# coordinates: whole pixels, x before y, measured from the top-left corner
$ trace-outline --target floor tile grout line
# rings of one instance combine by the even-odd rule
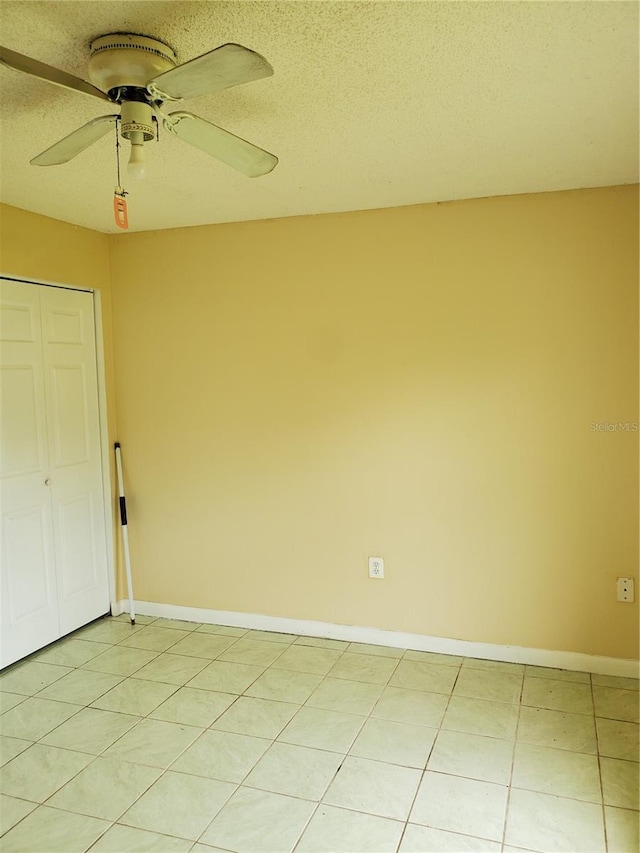
[[[176,682],[156,680],[148,679],[144,679],[144,681],[148,681],[152,683],[160,683],[170,685],[176,687],[179,689],[182,687],[189,686],[191,681],[194,680],[197,674],[193,678],[186,682],[176,685]],[[121,674],[115,674],[107,673],[115,677],[121,679],[120,683],[128,678],[136,678],[141,669],[137,669],[128,676],[124,676],[120,673]],[[22,697],[23,701],[29,698],[39,697],[42,692],[47,689],[47,687],[52,685],[47,685],[35,694],[31,696],[26,696]],[[432,693],[432,691],[425,691],[418,688],[414,688],[418,692],[422,693],[423,692]],[[211,663],[218,659],[214,658],[212,659],[208,658],[200,660],[207,660]],[[103,694],[99,694],[101,695],[92,700],[91,704],[99,699]],[[68,704],[67,700],[50,700],[53,701],[58,701],[65,702]],[[76,669],[80,669],[81,671],[85,671],[83,667],[76,667]],[[274,666],[275,669],[280,669],[273,665],[278,661],[274,661],[274,663],[270,666]],[[269,667],[262,673],[263,676],[265,671],[266,673],[270,667]],[[331,677],[330,673],[327,673],[326,677]],[[436,694],[437,695],[448,695],[444,693]],[[113,689],[119,685],[115,685],[115,686],[109,689]],[[373,683],[371,682],[358,682],[361,683]],[[143,668],[148,664],[144,664],[141,668]],[[278,699],[274,699],[271,701],[279,701]],[[258,680],[261,676],[259,676],[255,679]],[[57,680],[62,682],[62,678]],[[244,692],[249,689],[249,687],[247,687]],[[412,688],[404,688],[411,690]],[[44,696],[40,698],[48,698]],[[296,670],[291,670],[292,673]],[[105,693],[110,691],[108,689]],[[254,680],[253,684],[255,684],[255,680]],[[287,699],[282,701],[288,701]],[[76,703],[70,703],[73,704],[78,704]],[[347,680],[352,680],[351,678]],[[57,683],[56,681],[52,683]],[[218,654],[222,654],[222,652]],[[386,685],[382,685],[383,687]]]
[[[602,764],[600,750],[600,739],[598,733],[596,710],[594,691],[593,678],[590,677],[593,711],[594,709],[594,727],[596,734],[596,758],[598,769],[598,777],[600,790],[601,802],[602,825],[605,850],[609,852],[609,842],[607,828],[604,792],[604,787],[602,773]]]
[[[151,767],[155,769],[161,769],[160,773],[139,795],[136,799],[132,801],[112,823],[112,825],[117,824],[120,819],[146,794],[148,790],[160,780],[170,769],[173,763],[175,763],[188,748],[195,743],[208,728],[202,731],[191,743],[187,744],[184,748],[173,760],[166,768],[158,768],[157,765],[141,765]],[[137,722],[133,724],[131,728],[124,732],[110,744],[101,751],[98,755],[94,755],[91,761],[74,776],[53,792],[50,795],[45,802],[38,804],[41,805],[45,805],[54,796],[65,787],[73,781],[85,770],[93,764],[98,758],[103,757],[105,752],[132,731],[143,720],[149,718],[149,714],[156,708],[152,708],[146,715],[141,717]],[[176,693],[179,688],[178,686],[168,698]],[[133,677],[133,673],[132,675],[126,676],[123,680]],[[83,814],[78,812],[71,812],[77,814]],[[67,811],[69,810],[59,809],[61,811]],[[105,833],[109,830],[108,829],[105,829]],[[83,706],[87,708],[91,706]],[[111,711],[111,713],[119,713],[115,712]],[[126,712],[119,712],[124,714]]]
[[[312,810],[311,814],[302,829],[290,853],[295,853],[299,850],[299,846],[306,831],[311,823],[311,822],[319,810],[322,804],[321,802],[318,802]]]
[[[0,839],[2,838],[15,828],[34,812],[38,808],[42,805],[33,801],[27,800],[23,800],[34,805],[34,809],[33,809],[21,818],[13,825],[3,833],[0,834]]]
[[[426,773],[429,761],[441,732],[448,730],[443,729],[443,724],[454,694],[454,692],[462,671],[463,663],[461,663],[448,695],[446,704],[437,727],[433,727],[437,729],[435,738],[425,764],[424,772]]]
[[[461,673],[464,660],[457,667],[457,672],[452,684],[445,707],[440,718],[439,725],[435,727],[436,733],[434,737],[423,767],[421,771],[420,778],[407,812],[407,816],[404,822],[404,826],[400,836],[396,850],[400,849],[409,824],[410,818],[422,785],[426,775],[428,764],[440,734],[443,731],[442,726],[454,692],[455,686]]]
[[[209,727],[206,728],[210,728],[213,726],[217,719],[219,719],[221,715],[223,714],[219,715],[213,723],[211,723]],[[277,738],[267,738],[274,742],[276,741],[278,736],[275,737]],[[318,747],[321,751],[327,751],[327,750],[323,750],[322,748]],[[228,708],[222,713],[226,713],[227,709],[228,710],[230,709]],[[281,731],[285,729],[284,728],[286,728],[286,725],[285,725],[282,730]],[[236,699],[241,697],[237,695]],[[228,707],[232,707],[234,703],[233,702],[231,706]],[[312,749],[315,747],[307,747]],[[268,700],[271,701],[278,701],[276,700]],[[128,676],[130,677],[134,677],[133,674],[132,676]],[[394,763],[392,762],[385,762],[388,763]],[[374,760],[375,762],[375,759],[371,759],[369,760]],[[149,714],[153,712],[151,711],[150,711]],[[403,765],[397,765],[400,766],[405,766]],[[443,713],[443,717],[444,719],[444,715]],[[246,736],[250,736],[252,735],[248,735]],[[118,741],[114,741],[114,743],[116,742]],[[333,750],[329,750],[328,751],[332,751]],[[456,775],[458,774],[454,774],[452,775]],[[464,777],[462,778],[466,778],[468,777]],[[279,733],[280,734],[282,732],[279,732]],[[177,759],[178,758],[174,759],[177,760]],[[166,697],[169,698],[171,697]],[[303,706],[298,706],[301,707]],[[196,740],[198,739],[197,737]],[[247,689],[249,689],[248,687]],[[174,692],[176,692],[175,690]],[[161,702],[160,704],[162,704]],[[124,736],[123,734],[122,736]],[[198,737],[200,737],[199,735]],[[195,741],[194,742],[195,744]]]
[[[49,797],[40,805],[45,805],[48,801],[58,793],[65,787],[77,778],[83,771],[87,769],[96,762],[98,758],[104,757],[104,753],[112,746],[125,736],[129,732],[137,726],[141,720],[139,720],[131,726],[131,728],[124,732],[110,744],[106,747],[97,755],[93,755],[91,761],[76,774],[72,778],[68,780],[62,785],[49,795]],[[88,705],[83,706],[85,709],[93,707],[93,702],[97,701],[97,699],[101,697],[97,697]],[[131,678],[131,675],[124,677],[120,684],[127,680],[127,678]],[[150,783],[149,787],[154,784],[157,779]],[[104,695],[111,691],[107,690]],[[95,709],[98,710],[105,710],[103,709]],[[138,716],[137,714],[132,716]],[[116,713],[115,711],[111,713]],[[81,754],[86,754],[85,752]],[[114,823],[118,820],[116,819]],[[111,647],[115,647],[115,645]]]
[[[428,764],[440,734],[443,730],[442,725],[453,696],[454,690],[461,672],[464,661],[464,657],[457,669],[457,673],[450,690],[445,707],[440,718],[439,725],[435,727],[436,731],[429,753],[426,758],[419,782],[409,808],[397,849],[399,850],[407,830],[413,809],[421,788],[423,782],[426,776]]]
[[[98,758],[103,757],[107,749],[108,749],[116,743],[137,726],[142,719],[146,719],[149,715],[147,714],[131,726],[131,728],[124,732],[110,744],[106,747],[97,755],[89,753],[85,753],[81,751],[77,750],[67,750],[73,752],[77,752],[82,755],[91,755],[91,760],[82,768],[78,772],[68,779],[48,795],[42,802],[38,801],[38,805],[35,807],[37,808],[41,806],[47,805],[51,799],[65,787],[76,779],[83,771],[87,769],[96,762]],[[81,711],[92,707],[92,703],[101,697],[96,697],[91,703],[81,706],[78,711],[58,726],[55,726],[54,728],[44,735],[38,740],[32,742],[32,745],[38,744],[42,738],[46,737],[66,722],[79,714]],[[147,787],[150,787],[163,775],[167,768],[165,770]],[[125,676],[119,684],[123,683],[127,678],[131,678],[133,674]],[[125,811],[121,814],[123,814],[134,804],[130,804]],[[81,669],[81,667],[74,667],[73,670]],[[62,749],[65,747],[52,747],[58,749]],[[107,695],[105,694],[111,691],[107,690],[103,695]],[[73,812],[71,813],[77,814],[81,814],[83,813]],[[112,648],[114,648],[116,644],[112,644]],[[59,809],[61,811],[67,811],[69,810]],[[44,744],[40,744],[43,746],[49,746]],[[175,693],[178,688],[172,692]],[[143,792],[144,794],[148,788]],[[70,704],[69,702],[64,704]],[[147,712],[151,714],[151,711]],[[116,711],[111,713],[117,713]],[[52,805],[47,807],[53,807]],[[29,815],[25,815],[26,818]],[[104,710],[102,709],[96,709],[99,710]],[[138,715],[132,715],[135,716],[140,716]],[[17,822],[20,823],[21,821]],[[62,679],[57,679],[60,680]],[[56,682],[51,682],[54,683]],[[120,685],[115,685],[118,686]],[[42,688],[45,689],[47,688]],[[114,688],[109,688],[112,689]],[[120,712],[123,713],[125,712]],[[146,765],[149,766],[151,765]]]
[[[37,810],[38,808],[45,807],[53,809],[62,813],[69,814],[78,815],[86,817],[92,817],[87,815],[82,815],[76,812],[72,812],[42,803],[36,803],[36,808],[23,817],[0,837],[3,837],[18,826]],[[108,825],[98,837],[88,846],[83,849],[83,853],[91,849],[116,822],[106,821]],[[99,820],[105,820],[101,818],[95,818]],[[32,803],[35,801],[27,801]]]
[[[238,699],[246,696],[246,692],[266,673],[270,670],[279,659],[285,651],[293,645],[296,641],[292,641],[292,643],[288,644],[282,644],[285,646],[281,654],[276,657],[263,671],[260,675],[256,676],[253,682],[246,687],[242,694],[237,695],[236,697],[229,707],[218,716],[210,725],[207,729],[207,731],[212,730],[212,727],[215,723],[225,712],[231,709]],[[266,738],[266,739],[270,740],[270,745],[266,748],[264,752],[259,758],[252,766],[247,772],[240,782],[238,783],[237,788],[241,787],[246,781],[249,776],[253,770],[257,765],[270,751],[273,747],[275,743],[281,743],[277,739],[285,728],[287,724],[285,723],[279,731],[275,738]],[[296,702],[294,704],[298,705],[298,711],[304,706]],[[318,686],[320,685],[326,676],[324,676]],[[192,743],[194,743],[203,735],[201,735]],[[219,660],[219,656],[213,659],[215,660]],[[246,737],[250,737],[250,735],[243,735]],[[323,750],[321,751],[329,752],[329,750]],[[340,657],[345,653],[341,652]],[[278,701],[276,700],[266,700],[269,701]],[[254,697],[245,697],[248,698],[256,698]],[[221,655],[225,652],[220,652]],[[243,639],[242,637],[237,639]],[[256,642],[260,642],[257,639]],[[285,699],[280,701],[286,701]],[[262,790],[261,788],[256,790]],[[328,787],[330,785],[327,785],[327,789]],[[220,730],[215,730],[218,731]],[[344,761],[344,756],[343,759]]]
[[[54,679],[43,687],[39,689],[36,693],[54,684],[70,673],[68,672],[61,675]],[[31,697],[35,695],[35,693],[25,694],[17,693],[13,695],[22,695],[25,699]],[[29,663],[35,663],[35,661],[26,661],[23,665],[25,666]],[[75,668],[66,666],[63,668],[70,670]],[[43,664],[48,667],[52,667],[55,665],[49,664]],[[0,686],[0,692],[13,692],[11,691],[2,691]],[[19,667],[12,671],[17,671],[22,667]],[[6,671],[8,675],[11,668]],[[59,665],[61,669],[63,665]],[[5,671],[3,671],[4,676]]]
[[[160,774],[133,802],[128,805],[119,817],[114,823],[123,826],[132,826],[133,828],[142,829],[142,827],[137,827],[131,824],[120,824],[119,822],[142,798],[146,793],[164,777],[171,769],[171,764],[168,767],[164,768]],[[235,783],[228,783],[236,785],[234,789],[224,801],[222,805],[212,820],[213,820],[222,809],[228,803],[229,799],[233,796],[240,786]],[[195,844],[203,833],[200,834],[194,843],[193,839],[185,839]],[[183,753],[182,753],[171,763],[175,763]],[[189,744],[183,752],[191,746],[193,744]],[[183,838],[183,836],[168,836],[171,837],[178,837]],[[224,781],[215,779],[211,781]],[[156,832],[158,830],[146,830]],[[197,777],[200,778],[211,778],[209,777]],[[191,776],[195,774],[184,774]],[[168,833],[160,833],[168,835]],[[207,826],[209,826],[212,821]]]
[[[106,827],[99,837],[94,840],[88,847],[85,847],[83,853],[89,853],[99,842],[104,836],[108,832],[115,826],[117,822],[113,821],[114,822],[109,822],[109,826]]]
[[[366,720],[372,718],[372,714],[373,714],[377,705],[380,700],[381,696],[384,691],[389,685],[389,683],[398,667],[400,663],[404,658],[405,653],[406,654],[407,650],[405,650],[402,658],[389,658],[396,661],[396,665],[395,665],[384,683],[380,685],[375,685],[381,687],[381,694],[371,707],[366,715],[356,715],[363,717],[363,722],[360,727],[359,731],[361,731],[366,722]],[[448,708],[452,698],[455,687],[455,681],[447,695],[448,696],[446,705],[445,709],[442,713],[439,724],[436,730],[437,731],[436,738],[434,738],[434,744],[435,744],[437,737],[443,729],[442,727],[446,713],[447,708]],[[283,644],[285,647],[283,651],[263,670],[262,674],[257,676],[252,683],[253,684],[261,677],[273,667],[276,662],[286,650],[292,646],[296,642],[294,641],[288,644]],[[172,696],[182,688],[188,686],[189,682],[184,683],[186,684],[175,685],[173,684],[169,685],[175,688],[169,696],[158,704],[163,704],[163,702],[168,700]],[[265,753],[266,754],[273,745],[275,743],[287,724],[285,724],[274,737],[266,738],[270,741],[270,745]],[[72,719],[84,708],[90,708],[92,703],[90,703],[80,707],[80,709],[67,720],[55,727],[50,731],[55,731],[58,727],[63,725],[67,722]],[[518,723],[516,729],[516,733],[514,736],[514,752],[515,754],[515,749],[517,742],[517,734],[522,706],[522,700],[518,704]],[[242,694],[228,694],[230,695],[234,695],[234,699],[229,708],[233,707],[233,705],[241,696],[245,696],[248,689],[249,691],[251,684],[245,688]],[[343,757],[343,763],[349,755],[354,743],[357,738],[357,734],[352,740],[350,745],[346,753],[339,752]],[[119,675],[118,677],[121,679],[119,683],[121,683],[129,679],[135,678],[136,673],[139,672],[139,669],[126,676]],[[205,728],[201,734],[210,729],[215,723],[228,709],[228,708],[219,714],[218,714],[216,718]],[[188,749],[192,744],[196,742],[201,735],[198,735],[192,743],[188,745],[181,751],[179,755],[174,758],[172,763],[176,762],[186,749]],[[151,783],[151,785],[155,784],[155,781],[157,781],[168,772],[171,768],[172,764],[171,763],[168,767],[164,768],[158,777],[158,779]],[[92,759],[87,766],[88,767],[99,757],[101,757],[104,752],[113,744],[108,745],[100,754],[96,756],[92,756]],[[330,677],[330,673],[326,673],[321,679],[318,685],[315,689],[317,689],[322,684]],[[153,713],[154,708],[145,715],[138,720],[138,722],[131,727],[134,728],[141,720],[149,717],[149,715]],[[54,795],[57,791],[51,794],[49,798],[42,803],[34,803],[36,809],[41,805],[48,803],[50,798]],[[298,707],[298,711],[295,713],[298,713],[301,708],[305,707],[306,703],[310,697],[307,698],[304,703],[301,704],[297,702],[295,703]],[[21,696],[21,702],[29,698],[34,698],[32,697],[37,696],[40,691],[35,694],[31,694],[31,696]],[[75,670],[80,669],[84,672],[83,665],[76,667],[72,666],[68,668],[71,670]],[[420,772],[423,778],[426,771],[426,766],[428,763],[429,758],[428,757],[425,763],[425,768]],[[341,658],[344,653],[348,650],[348,647],[341,651],[339,658],[337,660]],[[225,652],[220,652],[216,658],[209,659],[210,663],[218,659],[219,655]],[[327,793],[326,792],[332,783],[332,781],[328,783],[323,796]],[[461,664],[458,668],[458,672],[456,676],[456,682],[461,670]],[[127,733],[125,732],[112,743],[115,743],[122,737]],[[416,688],[416,692],[422,692],[429,693],[432,691],[423,691]],[[110,643],[112,648],[118,645],[118,643]],[[597,755],[600,756],[599,745],[599,739],[598,744]],[[364,684],[372,684],[372,682],[357,682]],[[593,697],[593,686],[591,683],[591,694]],[[408,817],[405,823],[405,830],[408,823]],[[163,652],[159,652],[159,654],[167,653],[168,649]],[[188,633],[190,634],[194,633],[197,628]],[[40,740],[47,736],[45,733]],[[50,666],[54,666],[57,664],[47,664]],[[126,713],[123,711],[121,712],[112,712],[115,713]],[[594,713],[592,710],[591,716],[594,717]],[[266,701],[279,701],[271,699]],[[513,762],[511,770],[513,774]],[[409,814],[410,815],[412,806],[410,807]],[[146,791],[139,795],[143,796]],[[319,806],[319,803],[316,807],[315,812]],[[161,683],[167,684],[167,682],[158,682]],[[70,783],[70,779],[69,782],[66,782],[65,785]],[[236,785],[236,790],[240,786]],[[133,804],[132,804],[127,808],[131,808]],[[53,806],[49,806],[52,808],[58,808]],[[47,684],[42,690],[46,689]],[[291,670],[290,672],[295,672],[295,670]],[[245,777],[243,781],[247,780],[245,775]],[[37,743],[40,741],[32,742],[33,743]],[[344,680],[352,680],[350,678]],[[80,772],[87,768],[83,768]],[[250,770],[247,775],[252,772]],[[64,666],[64,663],[59,665]],[[97,700],[95,698],[92,702]],[[512,787],[510,783],[509,788]],[[419,784],[417,789],[419,791]],[[380,657],[386,657],[384,656],[377,656]],[[57,682],[53,681],[52,684]],[[382,762],[385,763],[391,763],[389,762]],[[147,665],[143,664],[143,667]],[[279,669],[276,666],[275,669]],[[76,704],[78,703],[70,703],[72,704]],[[313,707],[312,705],[307,707]],[[182,725],[179,722],[178,725]],[[197,728],[203,728],[198,726]],[[374,758],[369,760],[375,760]],[[331,751],[329,750],[323,750],[326,751]],[[429,753],[431,754],[432,749]],[[401,766],[406,766],[404,765],[398,765]],[[466,778],[471,778],[469,777],[463,777]],[[364,654],[366,652],[361,652]],[[21,703],[19,701],[18,705]],[[139,716],[138,714],[134,716]],[[434,728],[430,726],[429,728]],[[308,748],[313,748],[312,746]],[[126,809],[125,811],[125,812],[129,809]],[[156,658],[151,659],[155,660]],[[109,692],[108,690],[105,692]],[[230,644],[233,645],[234,643]],[[60,677],[63,678],[64,676]],[[51,732],[47,733],[50,734]],[[433,744],[432,747],[433,750]],[[335,779],[335,773],[334,776]],[[236,638],[239,639],[241,638]],[[61,679],[56,679],[59,680]],[[412,688],[407,688],[410,689]],[[438,694],[441,695],[443,694]],[[250,698],[252,697],[247,697]],[[282,700],[285,701],[287,700]],[[16,707],[18,706],[13,706]],[[158,707],[160,706],[155,706]],[[193,774],[188,774],[191,775]],[[415,801],[415,796],[414,799]],[[404,830],[403,833],[404,835]]]
[[[248,778],[255,768],[270,751],[275,743],[276,743],[276,739],[283,730],[286,726],[286,723],[276,736],[276,738],[268,738],[271,742],[270,744],[251,767],[243,777],[241,781],[237,783],[231,783],[236,785],[235,789],[229,796],[221,807],[212,818],[211,820],[203,830],[198,837],[195,843],[198,843],[200,839],[207,831],[218,815],[223,809],[229,801],[234,794],[242,787]],[[229,710],[241,696],[244,696],[244,693],[236,697],[236,698],[229,708],[221,713],[226,713],[226,710]],[[205,731],[210,731],[212,726],[217,721],[215,720],[214,721]],[[192,745],[196,743],[200,739],[201,735],[194,741]],[[271,664],[265,669],[265,673],[270,668],[273,664]],[[315,812],[315,811],[319,805],[319,802],[316,807],[312,812],[312,816]],[[252,790],[265,790],[257,788]],[[174,764],[179,759],[175,758]],[[221,714],[216,719],[218,719],[223,715]],[[245,689],[249,689],[250,685]],[[176,772],[182,772],[180,771],[173,771]],[[276,792],[270,792],[273,793],[278,793]],[[310,816],[309,820],[312,818]]]
[[[125,676],[108,673],[102,673],[92,670],[84,670],[77,667],[75,671],[85,672],[89,673],[94,672],[98,674],[109,675],[120,679],[119,683],[108,688],[90,701],[92,702],[96,701],[107,693],[126,680],[129,676]],[[63,699],[51,699],[48,701],[55,701],[64,703],[67,701]],[[51,685],[49,685],[38,692],[40,693],[34,695],[38,696]],[[90,704],[83,707],[91,707],[91,702]],[[41,698],[50,698],[48,697],[42,696]],[[67,703],[71,705],[76,703]],[[59,679],[61,682],[63,679]],[[59,683],[58,681],[53,683]],[[69,676],[71,673],[68,673]]]
[[[195,843],[199,843],[201,839],[211,826],[218,816],[223,810],[233,796],[243,787],[246,780],[256,766],[268,753],[276,740],[272,740],[271,746],[267,748],[263,754],[247,773],[241,782],[235,783],[236,787],[200,834]],[[255,790],[298,799],[304,802],[310,802],[315,804],[308,819],[300,832],[300,833],[293,848],[296,848],[305,830],[321,804],[321,800],[317,801],[295,796],[288,794],[282,794],[264,789],[245,786],[250,790]]]
[[[87,853],[87,851],[91,850],[99,841],[116,823],[116,821],[106,821],[108,825],[104,829],[97,838],[86,847],[84,848],[83,853]],[[48,806],[46,807],[51,808],[64,813],[73,814],[77,815],[82,813],[74,812],[70,812],[67,810],[61,809],[55,806]],[[100,820],[104,820],[106,819],[100,818],[95,818]],[[87,815],[81,815],[84,816],[91,817],[93,816]]]
[[[426,767],[436,741],[437,736],[435,736],[429,754],[425,760],[425,765],[420,774],[420,778],[407,812],[407,816],[403,823],[404,825],[396,848],[398,851],[401,846],[409,824],[410,817],[412,812],[426,773]]]
[[[323,752],[330,752],[335,755],[338,754],[342,757],[339,765],[329,781],[328,781],[319,797],[316,807],[313,811],[307,823],[309,822],[320,806],[323,798],[326,794],[341,768],[349,753],[348,749],[346,753],[335,753],[329,750],[317,750]],[[278,738],[282,732],[286,727],[287,724],[285,724],[278,733],[275,738],[270,738],[271,744],[260,757],[256,763],[250,768],[237,787],[240,787],[246,783],[246,781],[253,771],[258,764],[266,757],[276,743],[281,743]],[[257,677],[253,684],[261,677],[272,668],[274,667],[274,665],[281,656],[280,655],[273,661],[269,665],[262,674],[263,675]],[[316,690],[322,685],[328,676],[328,673],[323,676],[321,680],[314,690]],[[343,650],[336,659],[335,663],[342,659],[343,655],[347,652]],[[360,732],[366,721],[367,717],[363,717],[363,721],[359,729]],[[397,666],[397,664],[389,675],[388,680],[390,679]],[[248,685],[242,695],[244,696],[247,690],[249,690],[252,685]],[[300,836],[300,837],[296,843],[296,847],[297,846],[304,832],[304,828]],[[304,705],[299,705],[299,710],[306,705],[302,704]],[[351,744],[350,749],[355,740],[355,736]],[[205,831],[206,833],[206,828],[200,836],[201,838]],[[210,826],[214,819],[216,818],[214,817],[209,825]],[[292,644],[288,645],[287,648],[290,648]],[[314,747],[303,747],[310,749]],[[259,790],[264,790],[262,789],[256,789]],[[309,696],[307,699],[311,698]]]
[[[517,707],[518,705],[516,724],[514,732],[510,771],[507,786],[504,815],[504,821],[501,842],[501,849],[503,852],[506,845],[506,840],[511,800],[511,795],[513,787],[513,780],[516,758],[516,753],[518,742],[518,735],[523,704],[522,701],[524,692],[526,669],[523,675],[522,682]]]

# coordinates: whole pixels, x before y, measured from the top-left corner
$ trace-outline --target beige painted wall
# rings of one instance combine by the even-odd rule
[[[637,573],[638,525],[637,433],[590,430],[590,423],[638,421],[637,188],[615,188],[111,237],[5,206],[0,207],[0,269],[7,274],[98,288],[102,291],[111,441],[116,435],[111,339],[110,243],[115,311],[119,437],[125,447],[137,598],[164,602],[366,625],[467,639],[633,657],[638,649],[638,608],[614,602],[615,576]],[[385,556],[387,576],[381,583],[366,578],[366,555]]]
[[[105,347],[107,391],[109,410],[110,429],[115,435],[115,396],[113,371],[111,279],[109,263],[108,236],[103,234],[6,205],[0,205],[0,274],[100,290]]]
[[[109,263],[108,236],[103,234],[6,205],[0,205],[0,274],[80,287],[100,290],[103,326],[109,441],[114,442],[116,434],[116,416],[113,359],[111,278]],[[112,470],[112,483],[116,473]]]
[[[136,598],[158,602],[321,620],[482,641],[626,657],[638,655],[638,606],[615,603],[615,576],[638,575],[638,433],[591,430],[590,423],[638,421],[638,188],[621,187],[114,236],[110,238],[119,434],[127,466]],[[385,557],[386,579],[367,579],[366,555]]]

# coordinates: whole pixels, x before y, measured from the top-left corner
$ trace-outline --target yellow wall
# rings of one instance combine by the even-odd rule
[[[116,439],[116,417],[113,363],[111,278],[109,263],[108,236],[103,234],[6,205],[0,205],[0,274],[100,290],[102,310],[109,437],[110,445]]]
[[[590,430],[590,423],[638,422],[638,189],[628,187],[498,199],[109,237],[14,208],[0,207],[1,271],[13,275],[99,288],[102,294],[111,440],[115,439],[115,399],[127,470],[136,594],[138,599],[381,627],[465,639],[628,657],[638,655],[638,606],[615,603],[615,576],[638,575],[638,433]],[[365,573],[369,553],[386,558],[386,580],[370,582]],[[114,391],[111,333],[112,289],[117,385]]]
[[[626,657],[638,655],[638,606],[615,603],[615,576],[638,574],[638,433],[591,430],[590,423],[638,421],[638,188],[621,187],[114,236],[110,238],[119,434],[127,467],[136,597],[143,600],[329,621],[481,641]],[[376,582],[367,578],[366,555],[385,557],[386,579]]]
[[[0,205],[0,274],[100,290],[105,345],[107,392],[109,410],[110,429],[115,435],[115,396],[113,378],[111,277],[109,263],[108,236],[86,229],[6,205]]]

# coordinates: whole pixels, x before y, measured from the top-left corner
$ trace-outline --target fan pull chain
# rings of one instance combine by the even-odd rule
[[[118,227],[124,230],[128,229],[128,215],[126,199],[127,194],[121,184],[120,163],[119,121],[119,119],[115,121],[116,152],[117,180],[117,184],[114,191],[114,199],[113,203],[115,222]]]

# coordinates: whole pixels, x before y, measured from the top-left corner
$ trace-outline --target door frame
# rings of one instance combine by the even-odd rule
[[[102,299],[101,293],[98,289],[62,283],[5,273],[0,270],[0,279],[20,283],[91,293],[93,297],[93,314],[95,330],[96,359],[101,458],[107,570],[108,574],[110,607],[113,615],[118,615],[119,611],[116,589],[115,536],[113,501],[114,495],[111,478],[111,464],[112,460],[108,429],[106,379],[106,368],[104,346]]]

